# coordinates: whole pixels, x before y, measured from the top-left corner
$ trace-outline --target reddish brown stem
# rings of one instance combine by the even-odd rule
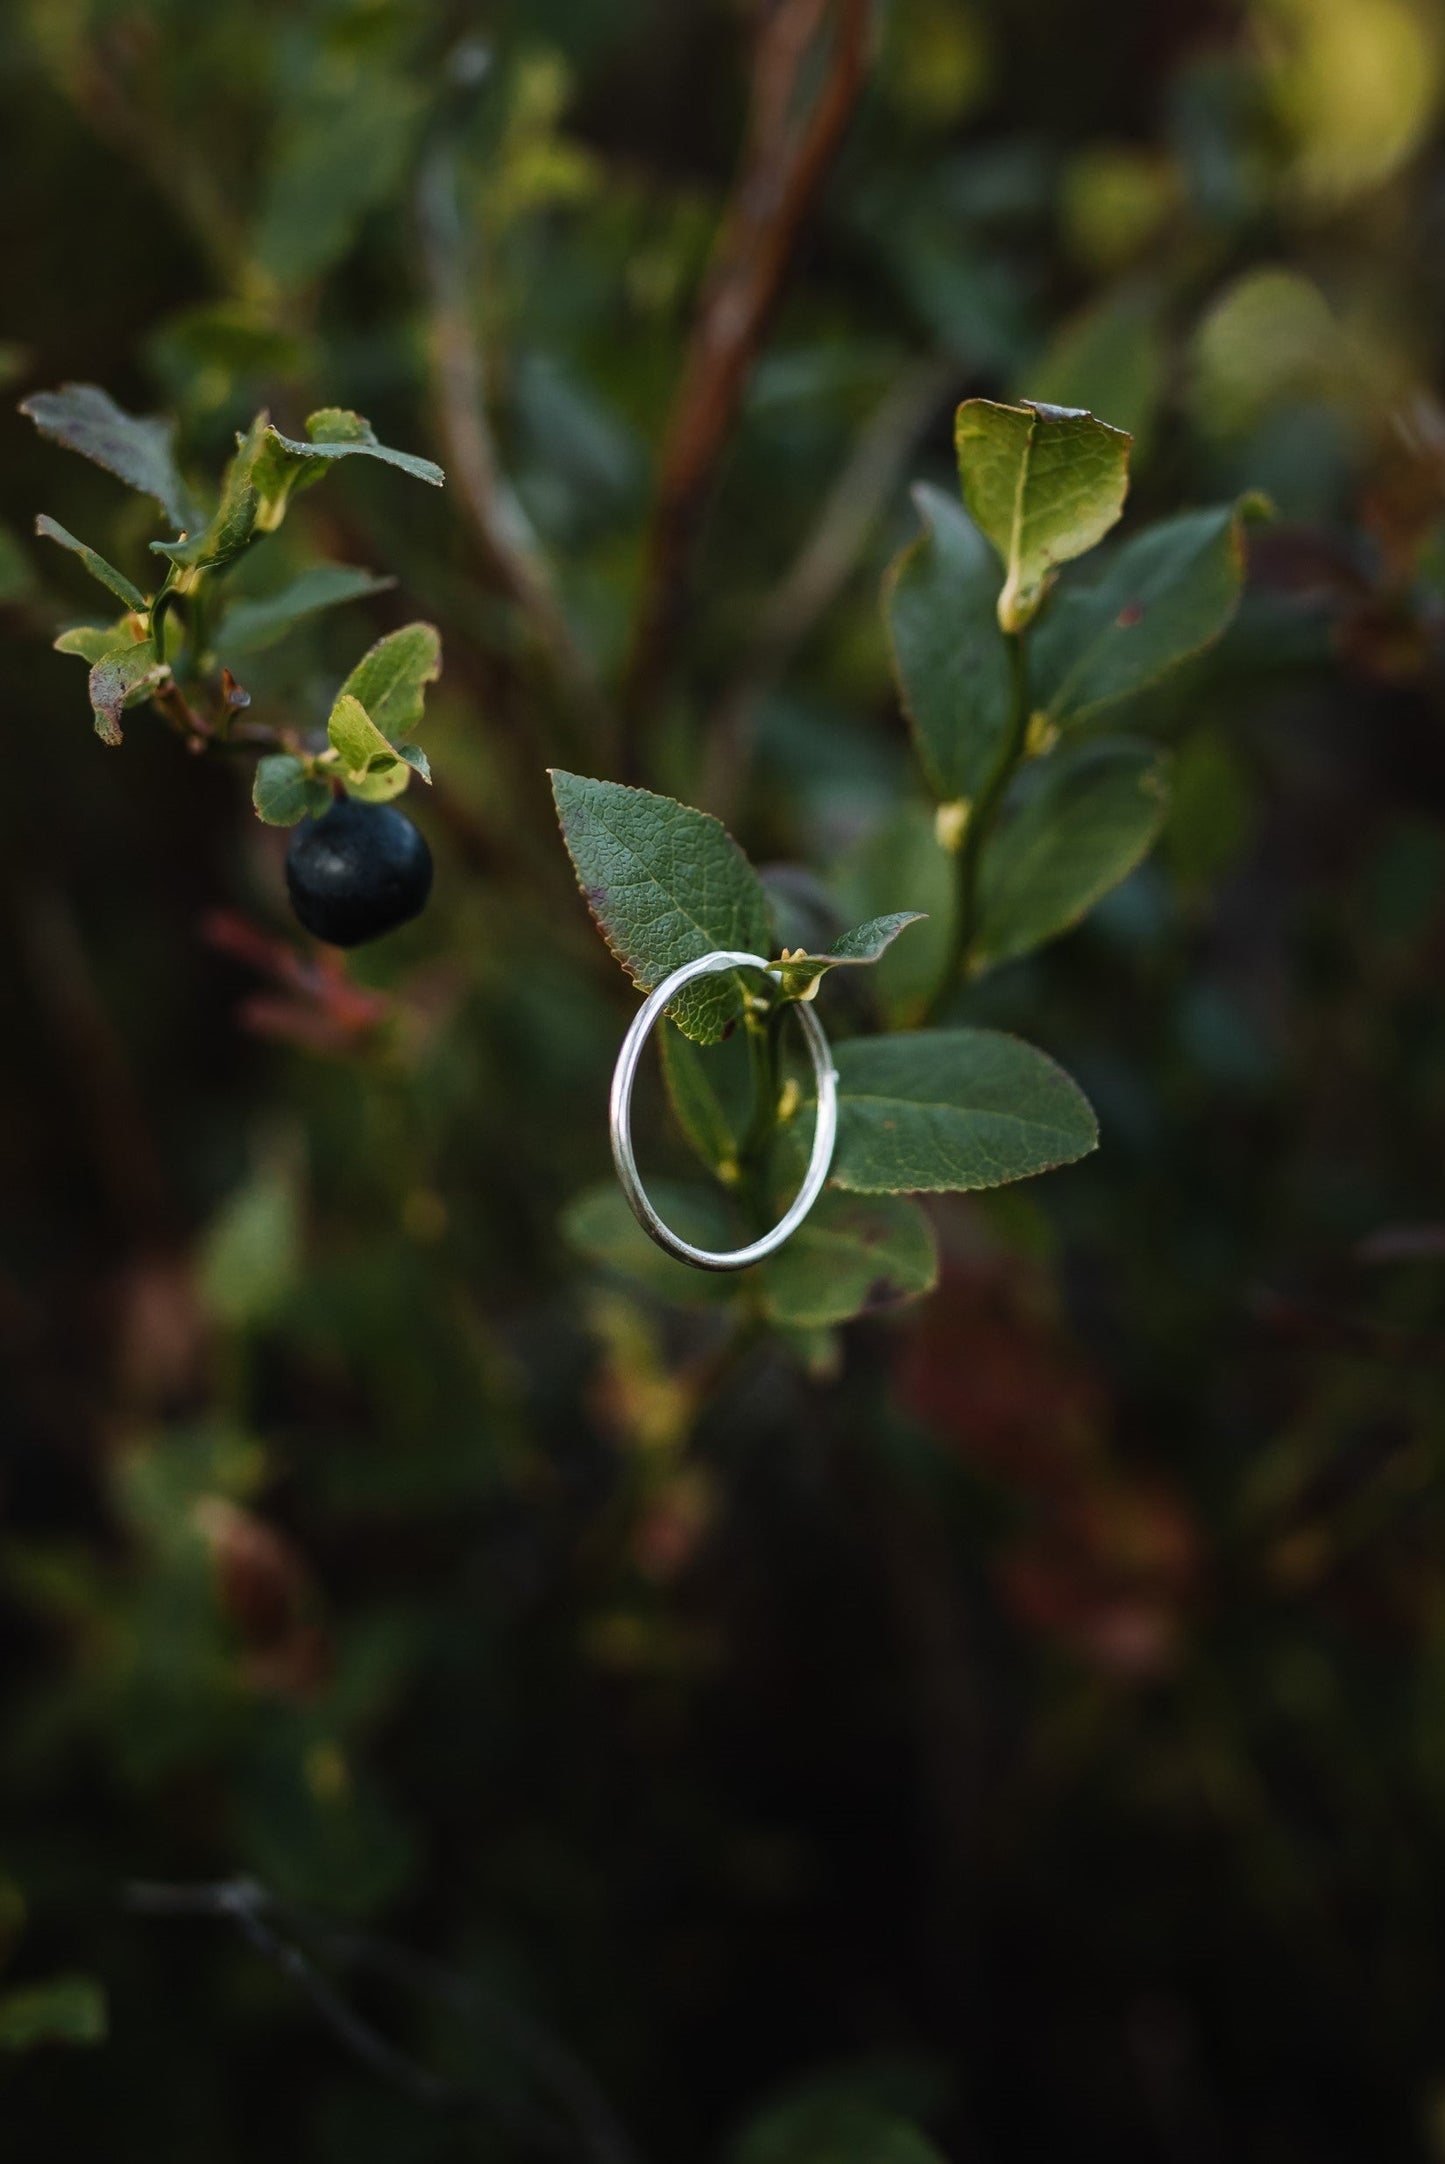
[[[638,722],[651,709],[665,680],[685,598],[691,557],[715,478],[766,330],[780,296],[806,220],[816,203],[864,84],[868,58],[872,0],[774,0],[759,26],[753,61],[748,126],[737,176],[721,225],[664,436],[642,586],[626,680],[624,764],[636,767]],[[821,86],[800,117],[797,112],[799,85],[829,15],[833,25]]]
[[[199,751],[216,738],[217,732],[213,724],[194,709],[177,684],[173,680],[155,692],[153,702],[176,732],[185,739],[188,749]]]

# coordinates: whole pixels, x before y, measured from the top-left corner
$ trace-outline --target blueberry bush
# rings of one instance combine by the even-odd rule
[[[1124,0],[712,0],[445,4],[445,0],[17,0],[0,24],[0,117],[9,156],[0,591],[6,693],[0,1275],[0,2118],[22,2153],[514,2164],[930,2164],[1070,2152],[1118,2160],[1445,2156],[1440,1980],[1441,1257],[1445,291],[1438,240],[1445,41],[1424,0]],[[639,1085],[635,1136],[649,1189],[680,1232],[730,1246],[774,1221],[801,1179],[815,1116],[795,1004],[815,1004],[840,1075],[832,1180],[784,1250],[732,1277],[675,1264],[637,1226],[607,1161],[607,1083],[639,994],[714,947],[772,965],[697,981],[672,1006]]]

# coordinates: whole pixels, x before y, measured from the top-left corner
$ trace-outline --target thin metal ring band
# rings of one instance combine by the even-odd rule
[[[812,1063],[817,1084],[817,1116],[810,1162],[800,1189],[780,1222],[749,1245],[721,1253],[697,1247],[666,1226],[646,1194],[636,1164],[631,1135],[631,1096],[645,1043],[660,1016],[683,988],[700,977],[748,966],[776,976],[762,956],[736,951],[714,951],[678,967],[650,992],[626,1033],[614,1068],[609,1107],[610,1137],[617,1174],[627,1200],[644,1229],[658,1245],[678,1259],[701,1269],[720,1272],[741,1269],[777,1251],[803,1223],[821,1192],[831,1165],[837,1132],[837,1078],[827,1037],[811,1005],[796,1003]]]

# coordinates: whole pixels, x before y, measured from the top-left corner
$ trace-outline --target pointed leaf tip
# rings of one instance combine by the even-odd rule
[[[649,791],[552,770],[552,781],[560,824],[583,896],[611,951],[641,989],[648,990],[674,968],[713,950],[730,949],[768,955],[773,933],[766,894],[754,868],[718,819]],[[735,974],[704,979],[685,989],[669,1012],[685,1033],[703,1044],[716,1041],[743,1008],[743,980]]]

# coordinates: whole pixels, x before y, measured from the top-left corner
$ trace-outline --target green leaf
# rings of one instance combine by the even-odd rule
[[[217,508],[204,529],[174,542],[153,542],[151,547],[188,572],[215,568],[234,559],[256,535],[273,531],[281,524],[292,495],[321,478],[335,459],[352,454],[377,458],[439,486],[443,471],[430,461],[381,445],[363,417],[337,409],[327,409],[308,418],[308,431],[318,431],[319,440],[302,444],[286,437],[270,425],[267,413],[259,413],[244,436],[238,436],[236,452],[227,467]]]
[[[768,954],[772,935],[766,894],[751,864],[717,819],[650,791],[551,770],[561,828],[583,895],[609,947],[640,989],[648,990],[678,965],[720,948]],[[703,979],[685,989],[668,1012],[694,1042],[714,1043],[742,1010],[748,990],[738,972]]]
[[[1155,842],[1167,809],[1168,793],[1164,762],[1157,748],[1125,739],[1082,744],[1054,754],[1023,776],[1023,802],[985,848],[980,875],[980,921],[974,956],[980,968],[1025,954],[1074,925],[1139,863]]]
[[[1007,574],[996,606],[1001,629],[1013,634],[1030,623],[1041,605],[1056,566],[1078,556],[1096,544],[1119,518],[1128,483],[1129,436],[1084,412],[1029,403],[1006,405],[975,398],[961,404],[956,414],[955,437],[964,500],[970,515],[999,553]]]
[[[105,2041],[108,2029],[108,2013],[105,1989],[95,1978],[77,1974],[64,1974],[0,1995],[0,2049],[21,2053],[45,2044],[91,2045]]]
[[[276,643],[302,621],[326,609],[387,590],[395,585],[395,579],[377,576],[361,568],[337,564],[319,564],[306,569],[274,593],[236,599],[225,610],[215,639],[224,658],[260,652]]]
[[[999,571],[991,550],[963,507],[937,489],[921,485],[912,492],[923,530],[892,563],[884,583],[884,606],[898,691],[930,788],[942,800],[973,799],[992,772],[1010,722],[1012,698],[1010,657],[998,624]]]
[[[445,478],[442,468],[429,459],[381,444],[367,419],[346,409],[322,409],[307,417],[307,442],[289,438],[270,428],[260,480],[268,505],[266,525],[279,524],[287,496],[318,481],[334,461],[355,455],[377,459],[433,486],[442,486]]]
[[[1097,1145],[1097,1125],[1087,1101],[1069,1077],[1043,1053],[1011,1036],[987,1030],[914,1031],[846,1041],[835,1048],[839,1082],[839,1135],[831,1179],[842,1189],[868,1194],[983,1189],[1028,1177],[1079,1158]]]
[[[328,721],[328,738],[348,778],[365,776],[369,771],[387,771],[398,763],[398,755],[386,736],[379,730],[364,706],[356,696],[344,691],[337,698]]]
[[[110,747],[122,743],[121,712],[143,701],[171,675],[168,667],[158,656],[153,642],[149,638],[110,652],[95,662],[90,671],[89,692],[97,735]]]
[[[751,1111],[751,1080],[742,1033],[706,1057],[671,1021],[664,1019],[658,1033],[660,1060],[669,1097],[682,1130],[699,1158],[727,1184],[737,1178],[742,1142]]]
[[[614,1180],[584,1191],[569,1204],[562,1217],[562,1235],[575,1251],[662,1299],[683,1306],[716,1306],[737,1295],[736,1277],[694,1269],[665,1253],[644,1231]],[[714,1189],[660,1180],[648,1183],[648,1193],[667,1223],[696,1244],[721,1250],[741,1243],[744,1236],[727,1198]]]
[[[430,785],[433,779],[428,756],[423,748],[413,743],[399,742],[394,747],[398,756],[421,780]]]
[[[924,919],[924,912],[904,911],[876,917],[840,936],[828,952],[820,954],[783,953],[781,960],[781,983],[784,996],[792,1000],[811,1000],[825,972],[837,966],[862,966],[876,963],[905,928]]]
[[[400,738],[408,737],[422,722],[426,687],[439,678],[441,671],[441,647],[439,634],[433,625],[416,621],[382,638],[372,646],[348,676],[338,696],[357,700],[393,749]]]
[[[1052,722],[1065,727],[1147,687],[1222,635],[1239,605],[1245,566],[1244,523],[1268,509],[1261,497],[1248,495],[1237,504],[1184,514],[1152,525],[1123,544],[1096,582],[1063,587],[1030,645],[1034,697]]]
[[[233,560],[248,546],[257,528],[261,499],[256,477],[257,466],[264,454],[267,437],[267,415],[259,413],[244,436],[237,437],[237,450],[225,468],[217,508],[200,530],[170,542],[155,541],[150,544],[153,551],[168,558],[180,571],[194,573],[219,567]]]
[[[757,1270],[764,1313],[779,1328],[809,1330],[902,1304],[931,1290],[937,1279],[937,1248],[927,1215],[909,1199],[891,1197],[863,1199],[827,1192],[791,1241]],[[675,1305],[715,1305],[733,1296],[739,1281],[693,1270],[666,1255],[641,1229],[616,1184],[609,1182],[578,1195],[563,1216],[563,1235],[577,1251]],[[648,1188],[665,1221],[699,1245],[722,1249],[740,1244],[746,1236],[733,1205],[717,1191],[660,1180]]]
[[[194,505],[176,466],[173,453],[174,421],[160,417],[136,417],[123,410],[100,386],[69,383],[56,392],[37,392],[21,403],[20,411],[31,419],[42,434],[91,459],[140,492],[153,498],[177,527],[187,527],[195,521]]]
[[[278,826],[292,826],[308,813],[320,816],[331,803],[331,791],[327,782],[308,773],[302,760],[289,754],[271,754],[260,759],[254,774],[252,796],[254,808],[263,822]]]
[[[404,793],[410,785],[413,771],[409,764],[393,754],[387,767],[378,766],[373,770],[345,775],[344,783],[346,794],[366,803],[387,803]]]
[[[133,610],[143,614],[149,609],[149,600],[133,583],[96,551],[75,537],[47,514],[36,518],[35,529],[37,534],[53,540],[80,558],[90,575]]]
[[[130,619],[122,619],[119,623],[110,625],[78,624],[67,628],[53,642],[53,650],[63,654],[80,656],[90,664],[138,642]]]
[[[339,758],[347,793],[364,802],[378,803],[390,801],[406,790],[419,758],[425,767],[425,757],[414,746],[396,747],[379,730],[361,702],[347,691],[337,697],[328,724],[329,741]],[[424,777],[430,779],[429,766]]]
[[[822,1328],[903,1304],[932,1290],[937,1281],[938,1257],[932,1226],[920,1205],[904,1197],[886,1195],[870,1199],[825,1192],[803,1224],[784,1247],[759,1267],[766,1314],[779,1326],[798,1329]]]

